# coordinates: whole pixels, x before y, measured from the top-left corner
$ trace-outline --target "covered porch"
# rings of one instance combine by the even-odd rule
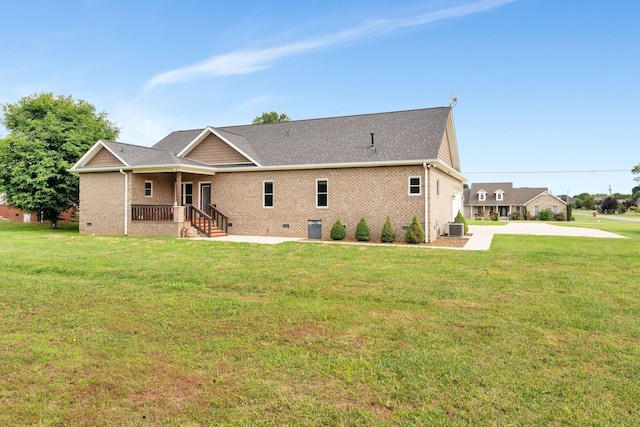
[[[187,174],[176,170],[175,172],[139,173],[131,173],[130,193],[127,211],[128,234],[137,235],[169,235],[183,237],[215,237],[227,235],[229,220],[212,202],[212,175],[205,175]]]

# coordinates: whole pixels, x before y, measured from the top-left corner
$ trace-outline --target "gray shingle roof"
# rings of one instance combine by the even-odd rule
[[[152,148],[116,142],[112,141],[102,140],[102,143],[130,166],[166,165],[188,165],[201,166],[202,164],[198,162],[184,158],[181,158],[168,151]]]
[[[437,159],[451,109],[447,107],[435,108],[295,121],[254,125],[219,127],[214,129],[228,140],[253,158],[263,166],[309,165],[395,161],[416,161]],[[181,151],[203,131],[203,129],[172,132],[151,148],[159,150],[167,150],[175,154]],[[374,133],[375,151],[371,150],[371,133]]]
[[[548,190],[546,187],[530,187],[514,188],[512,182],[503,182],[499,183],[473,183],[469,189],[465,189],[464,193],[465,205],[521,205]],[[495,193],[498,189],[504,191],[503,200],[497,202]],[[486,201],[480,201],[478,193],[481,189],[487,192]]]

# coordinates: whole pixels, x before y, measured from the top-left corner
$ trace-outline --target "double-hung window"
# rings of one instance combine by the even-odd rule
[[[421,193],[421,177],[419,176],[413,176],[409,178],[408,184],[409,188],[409,195],[411,196],[420,195]]]
[[[324,208],[328,207],[328,179],[316,179],[316,208]]]
[[[263,181],[263,208],[274,208],[274,181]]]
[[[153,195],[153,185],[152,181],[145,181],[144,193],[145,197],[152,197]]]
[[[193,204],[193,183],[182,183],[182,204],[185,205],[189,205]]]

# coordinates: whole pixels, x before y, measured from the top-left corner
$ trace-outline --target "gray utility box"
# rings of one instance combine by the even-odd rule
[[[449,237],[463,237],[464,235],[464,225],[465,224],[461,223],[452,222],[447,224],[448,234]]]

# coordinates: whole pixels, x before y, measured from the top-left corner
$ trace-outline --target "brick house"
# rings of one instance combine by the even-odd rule
[[[364,217],[371,230],[373,240],[378,240],[387,215],[398,233],[417,216],[429,242],[445,232],[445,224],[451,221],[462,207],[462,187],[465,179],[461,172],[451,107],[435,108],[253,125],[207,128],[172,132],[150,148],[104,140],[98,141],[70,170],[80,174],[80,233],[187,236],[196,228],[209,236],[218,233],[328,239],[332,224],[338,219],[346,226],[347,238],[353,238],[357,222]]]
[[[489,219],[491,214],[496,213],[503,219],[508,219],[512,213],[518,213],[522,220],[525,210],[528,217],[536,217],[540,211],[550,209],[554,215],[562,214],[567,218],[567,203],[562,199],[551,194],[547,188],[515,188],[511,182],[504,182],[500,183],[473,183],[470,188],[464,190],[464,217],[470,219],[480,217],[484,219]]]

